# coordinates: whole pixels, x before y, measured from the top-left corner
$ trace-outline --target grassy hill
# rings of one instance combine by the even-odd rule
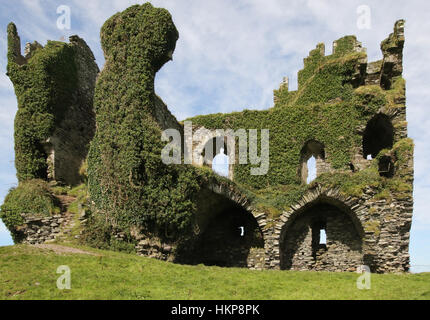
[[[179,299],[183,300],[192,299],[249,299],[264,300],[307,299],[430,299],[430,273],[394,275],[383,275],[371,274],[371,290],[358,290],[356,286],[357,274],[351,273],[303,272],[279,271],[255,271],[243,269],[177,265],[128,254],[79,247],[43,246],[39,247],[18,245],[0,248],[0,299],[153,299],[158,300]],[[57,268],[62,265],[68,265],[71,270],[71,290],[57,290],[56,281],[62,275],[57,273]]]

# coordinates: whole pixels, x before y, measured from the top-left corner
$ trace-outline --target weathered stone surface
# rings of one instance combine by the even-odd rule
[[[62,122],[57,124],[54,132],[47,142],[48,158],[48,168],[51,179],[71,185],[79,184],[82,179],[80,175],[79,170],[88,153],[88,146],[94,135],[95,129],[95,114],[93,108],[93,99],[96,80],[99,70],[92,52],[83,39],[76,36],[70,36],[70,43],[75,53],[75,63],[77,68],[78,86],[76,92],[71,92],[72,101],[70,106],[66,107],[66,113]]]
[[[65,213],[64,214],[51,216],[47,217],[41,217],[37,215],[25,214],[21,214],[24,220],[24,224],[16,229],[22,234],[23,239],[22,243],[29,244],[40,244],[57,239],[62,233],[67,231],[67,229],[71,227],[72,221],[72,215]]]

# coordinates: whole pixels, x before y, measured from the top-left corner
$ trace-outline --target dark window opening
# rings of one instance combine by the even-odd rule
[[[376,158],[380,151],[384,149],[390,149],[393,147],[394,133],[394,129],[391,121],[387,115],[379,113],[369,121],[364,132],[363,139],[363,154],[364,158],[370,160]]]
[[[379,175],[385,177],[390,178],[394,176],[394,163],[391,157],[389,156],[384,156],[380,158],[379,163]]]

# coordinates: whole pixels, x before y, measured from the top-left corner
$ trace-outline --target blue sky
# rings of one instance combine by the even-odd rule
[[[303,58],[320,42],[326,43],[326,54],[330,54],[333,41],[347,34],[355,34],[367,49],[370,61],[381,59],[380,42],[392,32],[394,22],[401,18],[406,19],[406,39],[404,67],[404,76],[407,81],[407,117],[409,124],[409,134],[415,141],[415,201],[410,250],[413,271],[430,271],[430,214],[428,210],[427,200],[430,193],[430,130],[430,114],[427,110],[430,106],[430,65],[429,61],[430,43],[429,37],[430,31],[430,2],[425,0],[380,0],[376,1],[364,0],[208,0],[161,0],[152,2],[155,6],[168,8],[181,35],[172,61],[157,74],[156,90],[179,121],[198,114],[238,111],[244,109],[267,109],[273,105],[273,90],[278,88],[284,76],[290,77],[290,89],[297,88],[297,73],[303,66]],[[48,39],[56,40],[76,34],[84,38],[92,49],[101,68],[105,64],[99,41],[99,30],[104,21],[116,12],[141,1],[115,0],[60,0],[21,0],[9,1],[1,0],[0,8],[0,202],[11,187],[16,186],[13,145],[13,122],[17,104],[12,85],[6,75],[6,50],[7,46],[6,29],[8,23],[14,20],[21,36],[22,48],[28,42],[36,40],[44,45]],[[61,5],[68,5],[71,9],[71,30],[58,30],[57,25],[57,8]],[[357,8],[361,5],[367,5],[371,10],[371,29],[361,29],[357,27]],[[10,236],[4,226],[0,223],[0,245],[11,245]]]

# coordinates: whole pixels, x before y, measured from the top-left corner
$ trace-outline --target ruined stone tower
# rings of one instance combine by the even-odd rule
[[[95,126],[93,103],[95,80],[99,71],[94,56],[84,40],[76,36],[70,37],[70,43],[51,41],[44,47],[35,41],[33,44],[27,43],[23,57],[21,53],[20,39],[14,24],[9,24],[8,29],[8,75],[13,83],[18,100],[18,111],[15,121],[15,159],[18,177],[20,181],[36,178],[51,180],[74,186],[82,181],[79,170],[87,155],[89,144],[94,134]]]

